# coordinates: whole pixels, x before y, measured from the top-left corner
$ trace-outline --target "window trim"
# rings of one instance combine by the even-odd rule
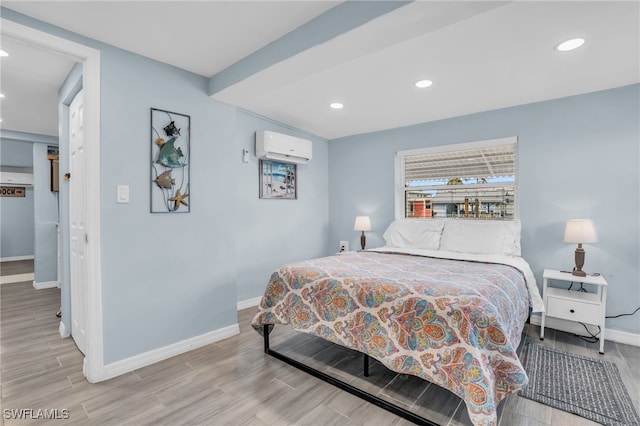
[[[410,156],[476,149],[516,144],[515,153],[516,151],[515,162],[514,184],[515,190],[514,199],[515,211],[514,220],[520,219],[519,186],[519,148],[517,135],[503,138],[491,139],[470,142],[449,144],[406,150],[397,151],[395,157],[395,220],[405,218],[405,157]]]

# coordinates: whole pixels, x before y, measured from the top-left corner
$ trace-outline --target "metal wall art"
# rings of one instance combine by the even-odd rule
[[[297,173],[296,164],[267,160],[260,160],[260,198],[265,199],[297,199]]]
[[[185,213],[190,212],[190,116],[162,110],[151,108],[151,213]]]

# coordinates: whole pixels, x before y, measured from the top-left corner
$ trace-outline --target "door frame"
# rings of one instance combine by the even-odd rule
[[[101,187],[100,176],[100,87],[101,83],[100,74],[101,55],[99,50],[18,23],[1,17],[2,35],[28,42],[74,58],[83,64],[83,88],[85,95],[84,127],[86,144],[86,161],[87,209],[86,225],[88,242],[87,249],[87,276],[88,274],[86,317],[87,346],[83,366],[83,373],[90,383],[98,382],[106,379],[104,364],[101,263],[100,202]],[[62,262],[70,262],[67,256]]]

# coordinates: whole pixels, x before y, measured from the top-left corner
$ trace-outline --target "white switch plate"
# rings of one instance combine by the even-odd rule
[[[349,242],[347,241],[340,241],[339,252],[342,252],[349,251]]]
[[[129,186],[127,185],[117,185],[117,203],[129,203]]]
[[[243,149],[243,161],[244,163],[248,163],[249,161],[249,150],[247,149]]]

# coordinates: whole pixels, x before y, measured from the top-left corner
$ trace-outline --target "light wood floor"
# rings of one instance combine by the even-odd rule
[[[12,283],[26,281],[33,281],[34,277],[34,262],[33,258],[28,260],[0,262],[0,284]]]
[[[59,305],[59,289],[34,290],[30,282],[1,285],[0,376],[2,417],[5,425],[48,424],[137,425],[407,425],[406,421],[263,354],[261,337],[248,325],[255,309],[239,311],[240,335],[230,338],[98,384],[89,384],[82,375],[82,357],[71,339],[61,339],[58,334],[59,319],[55,315]],[[414,377],[393,374],[376,362],[372,363],[370,379],[361,375],[362,358],[353,352],[315,338],[291,331],[288,327],[276,327],[272,339],[272,347],[373,393],[377,393],[443,425],[470,425],[464,404],[451,393]],[[505,426],[518,425],[586,425],[593,424],[579,417],[513,395],[500,405],[500,424]],[[640,348],[606,342],[604,358],[616,363],[636,406],[640,406]],[[597,344],[589,344],[568,334],[549,330],[543,345],[597,357]],[[6,409],[27,409],[69,410],[67,420],[19,420],[8,418]],[[537,341],[539,327],[526,326],[525,334]]]
[[[28,259],[26,260],[14,261],[4,262],[0,262],[0,275],[3,276],[28,273],[33,273],[34,263],[34,259]]]

